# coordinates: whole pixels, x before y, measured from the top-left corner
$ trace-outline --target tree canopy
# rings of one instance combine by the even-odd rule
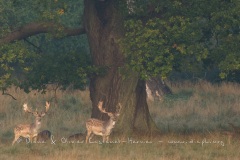
[[[86,36],[76,37],[70,37],[73,36],[80,35],[84,33],[82,26],[83,1],[64,1],[60,0],[44,1],[38,1],[28,2],[20,0],[15,0],[7,1],[1,0],[0,3],[1,8],[0,13],[0,59],[1,63],[0,76],[0,87],[3,92],[13,85],[18,86],[28,91],[32,89],[44,90],[47,84],[57,84],[61,88],[65,88],[70,85],[74,85],[77,88],[83,89],[87,82],[87,74],[92,72],[91,63]]]
[[[231,72],[239,70],[239,39],[240,23],[239,10],[240,4],[237,0],[229,1],[215,0],[211,1],[203,0],[199,1],[189,0],[179,0],[147,1],[149,2],[138,0],[140,1],[134,1],[125,22],[126,31],[124,43],[124,50],[128,57],[130,67],[138,71],[140,71],[143,78],[147,78],[152,76],[161,75],[164,79],[172,70],[183,71],[194,71],[202,69],[206,70],[214,68],[220,70],[220,78],[227,78]]]
[[[115,3],[115,4],[124,21],[124,37],[118,41],[122,49],[125,54],[128,67],[140,73],[142,79],[147,79],[153,76],[160,76],[165,79],[173,70],[181,71],[217,69],[221,78],[236,77],[240,69],[240,59],[239,46],[240,38],[239,34],[240,28],[240,2],[237,0],[214,0],[210,1],[206,0],[197,1],[193,0],[151,0],[147,1],[143,0],[121,0]],[[12,84],[24,88],[27,92],[30,89],[37,89],[41,90],[45,88],[46,84],[53,83],[65,88],[70,85],[74,85],[77,88],[83,88],[87,83],[87,78],[97,73],[99,69],[92,65],[89,49],[86,37],[72,37],[70,36],[81,35],[85,33],[82,19],[84,6],[82,0],[78,1],[70,0],[37,0],[29,2],[22,0],[0,0],[0,61],[1,65],[0,72],[0,87],[2,91],[6,91]],[[97,2],[106,4],[108,0]]]

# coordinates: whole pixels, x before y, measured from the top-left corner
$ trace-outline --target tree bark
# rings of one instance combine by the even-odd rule
[[[90,81],[90,95],[92,102],[92,118],[96,118],[106,120],[109,118],[105,115],[101,114],[97,107],[98,102],[102,100],[104,101],[103,108],[110,112],[115,112],[117,104],[121,103],[123,107],[121,111],[121,115],[119,118],[114,131],[123,135],[129,136],[130,134],[137,133],[147,133],[159,132],[149,113],[148,106],[146,100],[146,94],[145,81],[139,79],[138,73],[128,69],[125,66],[125,58],[119,45],[119,41],[124,35],[123,19],[118,11],[114,6],[114,0],[103,1],[89,0],[85,0],[84,21],[85,28],[88,38],[93,64],[96,66],[101,67],[106,69],[106,74],[92,77]]]
[[[146,84],[147,88],[147,95],[149,100],[152,101],[158,100],[162,100],[163,96],[168,94],[172,94],[172,91],[171,90],[160,77],[153,77],[148,80],[147,80]]]

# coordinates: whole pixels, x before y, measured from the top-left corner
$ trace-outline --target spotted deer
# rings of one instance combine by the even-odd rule
[[[86,143],[88,143],[91,138],[95,135],[98,135],[103,137],[103,143],[109,141],[109,137],[114,127],[118,117],[119,117],[120,113],[120,111],[122,107],[120,103],[118,105],[119,107],[117,108],[115,113],[108,112],[104,109],[102,108],[103,104],[103,101],[101,101],[98,103],[98,107],[99,109],[102,113],[106,113],[109,117],[109,120],[105,121],[99,120],[94,118],[90,118],[90,119],[86,121],[86,126],[87,132],[86,139]]]
[[[45,105],[46,110],[44,112],[40,112],[36,111],[34,112],[29,109],[27,104],[25,103],[24,102],[23,109],[26,113],[30,113],[34,115],[35,117],[35,123],[29,124],[20,124],[15,127],[14,130],[15,137],[12,143],[13,146],[16,141],[17,141],[19,137],[29,138],[29,139],[32,143],[33,138],[36,138],[38,134],[39,130],[41,127],[41,119],[44,115],[45,116],[49,109],[50,105],[50,103],[48,102],[46,102],[46,107]]]

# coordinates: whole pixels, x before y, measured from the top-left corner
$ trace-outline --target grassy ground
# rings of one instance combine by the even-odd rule
[[[34,120],[32,115],[23,112],[22,105],[25,102],[34,109],[43,110],[45,102],[55,96],[51,91],[44,95],[37,93],[26,94],[13,88],[9,92],[17,98],[17,101],[13,100],[7,96],[0,96],[0,159],[33,159],[48,159],[52,160],[85,159],[128,159],[132,160],[149,159],[172,159],[176,160],[187,159],[240,159],[239,147],[240,146],[238,133],[231,137],[225,134],[225,130],[229,133],[235,133],[228,123],[232,123],[237,126],[240,126],[240,85],[236,84],[225,84],[214,85],[204,82],[194,84],[187,82],[182,83],[168,83],[175,94],[167,96],[160,102],[149,102],[149,106],[151,114],[156,123],[163,133],[156,137],[149,138],[143,137],[139,139],[132,137],[124,140],[119,140],[118,137],[110,137],[112,144],[102,144],[95,138],[94,144],[86,144],[81,141],[73,143],[64,139],[75,133],[85,132],[85,121],[90,117],[91,109],[91,105],[88,92],[73,91],[57,92],[57,103],[52,103],[48,115],[42,119],[42,130],[47,129],[52,131],[53,139],[43,144],[39,143],[35,144],[28,144],[24,141],[11,147],[13,136],[13,129],[16,124],[25,123],[29,123]]]

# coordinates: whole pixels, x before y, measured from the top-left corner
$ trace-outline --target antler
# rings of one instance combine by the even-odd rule
[[[118,103],[118,107],[119,106],[116,110],[117,114],[118,113],[121,111],[122,107],[121,103]]]
[[[103,101],[99,101],[98,106],[99,110],[103,113],[107,113],[107,114],[111,112],[108,112],[104,109],[102,108],[103,104]],[[116,108],[116,113],[119,113],[121,111],[122,107],[122,106],[119,102],[118,105],[119,107]]]
[[[39,114],[38,113],[37,111],[35,112],[34,112],[30,109],[29,108],[26,102],[25,104],[24,102],[23,106],[23,110],[26,112],[31,113],[35,115],[35,114]],[[50,105],[50,104],[51,103],[46,101],[46,107],[45,105],[46,109],[44,112],[40,112],[42,113],[42,116],[46,114],[44,113],[47,113],[49,109]]]
[[[27,103],[24,103],[23,106],[23,110],[26,112],[34,114],[33,113],[29,108],[28,109]]]
[[[45,113],[48,112],[50,106],[50,102],[46,101],[46,107],[45,105],[46,109]]]
[[[103,104],[103,101],[99,101],[98,106],[99,110],[103,113],[109,113],[107,112],[106,111],[106,110],[102,108]]]

